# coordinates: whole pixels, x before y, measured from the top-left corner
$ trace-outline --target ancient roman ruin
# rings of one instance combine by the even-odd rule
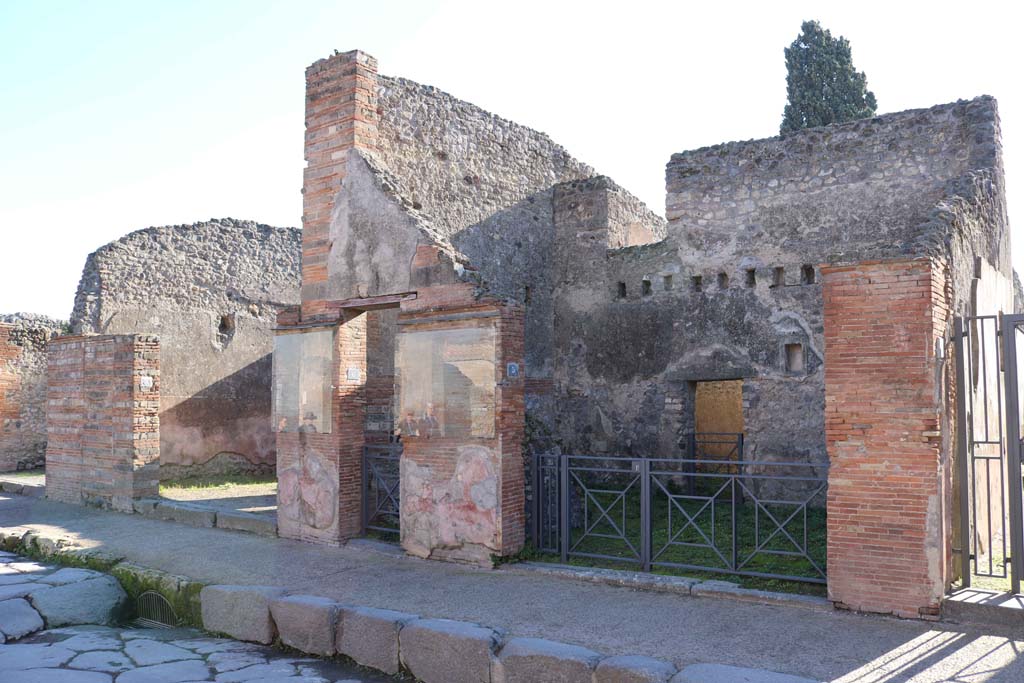
[[[964,501],[962,412],[975,394],[957,403],[957,362],[965,334],[954,319],[1017,313],[1022,302],[1011,263],[996,100],[984,97],[767,138],[675,153],[666,166],[665,218],[539,132],[495,116],[430,86],[379,74],[375,58],[355,50],[318,61],[307,69],[302,231],[229,220],[139,231],[90,255],[75,301],[71,336],[50,342],[48,477],[71,479],[50,494],[130,510],[132,500],[151,494],[162,472],[277,469],[279,536],[335,545],[374,530],[381,514],[393,520],[403,548],[414,556],[486,565],[518,553],[527,541],[572,558],[600,525],[646,570],[664,561],[679,567],[708,567],[717,552],[723,571],[772,577],[787,571],[758,563],[761,555],[798,556],[840,607],[916,617],[933,616],[952,581],[963,579]],[[707,537],[702,516],[715,508],[732,515],[731,549]],[[753,551],[738,548],[738,518],[756,512]],[[102,401],[133,409],[98,415],[73,397],[100,395]],[[112,438],[82,439],[83,424],[110,419]],[[635,498],[644,541],[624,531]],[[101,454],[120,475],[115,484],[89,461]],[[650,530],[670,511],[666,541]],[[977,387],[976,376],[959,377],[962,387]]]

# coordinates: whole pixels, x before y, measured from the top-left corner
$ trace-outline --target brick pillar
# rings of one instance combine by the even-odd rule
[[[939,380],[941,362],[935,351],[946,330],[948,315],[942,266],[927,260],[907,260],[823,268],[826,363],[826,433],[830,464],[828,500],[828,573],[830,598],[842,607],[912,617],[935,615],[945,586],[946,533],[950,524],[943,499],[946,491],[941,456]]]
[[[61,502],[94,504],[131,513],[134,499],[157,495],[159,456],[159,343],[156,337],[139,335],[106,335],[55,338],[48,344],[47,497]]]
[[[310,432],[286,431],[277,433],[278,510],[278,533],[282,537],[335,545],[358,535],[361,530],[362,457],[364,434],[367,373],[366,315],[341,310],[339,324],[305,332],[334,330],[333,358],[329,375],[322,380],[332,386],[330,432]],[[277,367],[275,371],[275,383],[279,373],[290,369]],[[278,325],[286,326],[282,315]],[[276,353],[275,363],[282,362]],[[305,387],[312,392],[318,387]],[[287,318],[294,325],[297,319]],[[289,334],[304,334],[298,331]]]
[[[334,201],[345,173],[345,161],[348,149],[355,148],[375,150],[377,131],[376,91],[377,81],[377,63],[375,58],[356,50],[317,61],[306,70],[305,157],[308,166],[304,169],[303,192],[303,221],[302,296],[303,302],[324,299],[324,287],[328,280],[327,267],[330,221],[334,208]]]
[[[410,400],[400,399],[395,421],[403,432],[404,449],[401,464],[401,539],[403,548],[414,556],[491,566],[493,557],[513,555],[523,547],[525,536],[525,476],[522,452],[525,425],[523,311],[518,305],[474,298],[472,286],[445,285],[418,290],[418,299],[402,304],[398,333],[400,349],[419,334],[434,335],[430,353],[416,346],[412,352],[403,349],[397,356],[396,375],[400,379],[399,396],[405,391]],[[437,434],[424,427],[416,434],[409,433],[405,425],[424,409],[424,396],[432,396],[439,418]],[[431,393],[415,383],[427,381],[417,367],[431,367],[430,375],[439,382]],[[493,360],[493,377],[481,375],[483,359]],[[473,374],[471,389],[459,384],[463,371]],[[493,416],[486,398],[492,386],[494,390]],[[484,415],[494,420],[493,429],[484,429]]]

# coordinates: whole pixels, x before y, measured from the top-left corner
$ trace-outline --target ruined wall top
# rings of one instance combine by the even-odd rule
[[[117,308],[148,306],[160,301],[172,303],[175,310],[224,308],[230,301],[230,308],[248,305],[257,307],[292,304],[298,302],[301,250],[301,232],[294,228],[280,228],[249,221],[227,218],[192,224],[148,228],[131,233],[98,249],[87,258],[75,299],[71,322],[74,333],[103,332],[106,318]]]
[[[994,201],[1002,204],[1002,169],[999,121],[995,99],[986,97],[806,130],[770,139],[726,143],[673,155],[666,169],[668,231],[695,260],[731,262],[744,255],[778,263],[843,261],[932,254],[942,249],[949,236],[931,219],[938,204],[953,197],[974,195],[972,173],[982,172],[996,188]]]
[[[502,118],[435,88],[404,79],[379,75],[378,80],[378,133],[376,154],[385,167],[400,180],[414,208],[422,210],[441,231],[451,236],[559,182],[595,175],[594,169],[577,160],[545,134]]]
[[[15,344],[35,350],[43,350],[50,339],[68,331],[69,327],[67,321],[59,320],[44,315],[18,312],[11,314],[0,314],[0,325],[10,327],[9,338]]]

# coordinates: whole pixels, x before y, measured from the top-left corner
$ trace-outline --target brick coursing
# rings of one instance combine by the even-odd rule
[[[49,343],[47,377],[48,441],[46,453],[47,495],[50,499],[73,504],[92,504],[131,513],[134,499],[157,496],[159,457],[160,346],[157,337],[142,335],[62,336]]]
[[[830,599],[852,609],[914,617],[934,615],[943,594],[948,519],[939,427],[941,409],[938,386],[941,362],[935,351],[945,332],[948,316],[945,276],[942,265],[927,259],[868,263],[823,269],[825,310],[825,341],[828,360],[825,370],[825,425],[830,464],[828,500],[828,567]]]

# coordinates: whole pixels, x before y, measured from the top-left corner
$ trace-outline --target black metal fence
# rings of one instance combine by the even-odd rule
[[[363,502],[363,532],[372,531],[388,534],[398,534],[400,529],[400,462],[402,450],[402,443],[393,443],[369,445],[364,447],[362,472]]]
[[[789,462],[752,462],[720,459],[581,456],[565,455],[535,455],[532,470],[534,498],[531,531],[536,549],[560,554],[563,563],[576,558],[631,563],[646,571],[665,567],[826,584],[826,516],[827,465]]]

